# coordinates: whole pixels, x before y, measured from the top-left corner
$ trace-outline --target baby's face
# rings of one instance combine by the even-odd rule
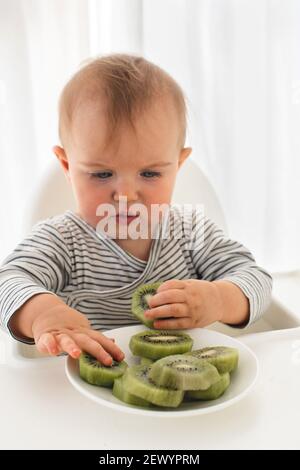
[[[82,218],[95,228],[103,216],[97,215],[97,209],[102,204],[110,204],[119,213],[119,200],[127,201],[127,211],[136,213],[134,204],[138,203],[143,205],[150,221],[151,208],[153,204],[170,204],[177,171],[182,162],[191,152],[191,148],[179,149],[178,144],[179,125],[177,116],[174,110],[162,103],[158,103],[145,115],[140,117],[136,125],[137,134],[128,126],[122,126],[118,132],[119,141],[105,148],[106,124],[103,112],[90,104],[83,105],[75,114],[72,125],[72,134],[66,151],[58,147],[53,148],[72,185],[77,204],[77,211]],[[129,224],[131,219],[116,217],[116,224]]]

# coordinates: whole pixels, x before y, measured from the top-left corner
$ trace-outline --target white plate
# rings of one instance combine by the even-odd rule
[[[237,369],[231,376],[231,384],[223,396],[216,400],[210,401],[205,401],[183,402],[178,408],[172,409],[149,409],[128,405],[120,401],[112,395],[111,389],[91,385],[85,382],[80,378],[79,373],[78,361],[68,356],[66,363],[66,374],[73,386],[82,394],[101,405],[125,412],[142,415],[172,417],[196,415],[210,413],[227,407],[238,401],[250,392],[256,382],[258,374],[258,361],[256,356],[249,348],[239,341],[234,338],[228,336],[211,330],[198,328],[200,329],[183,330],[187,333],[194,339],[193,349],[197,349],[209,346],[223,346],[234,347],[239,350],[239,364]],[[138,364],[139,359],[131,354],[128,346],[131,336],[146,329],[142,324],[141,326],[132,326],[111,330],[105,333],[107,337],[113,337],[118,345],[125,354],[125,359],[128,365]]]

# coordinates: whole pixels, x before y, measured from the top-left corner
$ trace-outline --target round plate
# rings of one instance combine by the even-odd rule
[[[166,409],[160,408],[150,409],[129,405],[120,401],[112,395],[111,389],[91,385],[82,380],[79,375],[78,361],[68,356],[66,362],[66,373],[69,380],[76,389],[85,396],[101,405],[132,414],[171,417],[187,416],[204,414],[216,411],[232,405],[249,393],[253,387],[257,379],[258,373],[258,360],[254,353],[246,346],[241,342],[236,339],[212,330],[199,328],[199,329],[184,330],[184,332],[189,334],[193,339],[193,350],[209,346],[225,346],[237,348],[239,351],[239,364],[237,369],[231,376],[231,384],[224,394],[218,399],[210,401],[202,401],[184,402],[177,408],[172,409],[168,408]],[[105,333],[106,336],[115,338],[115,342],[122,350],[125,354],[125,359],[129,366],[134,365],[139,363],[139,359],[131,354],[128,346],[131,336],[139,332],[148,329],[142,325],[140,326],[132,326],[111,330]]]

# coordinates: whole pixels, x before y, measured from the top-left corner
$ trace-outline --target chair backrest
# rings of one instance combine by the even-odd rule
[[[205,215],[215,222],[227,234],[228,230],[224,213],[221,205],[215,190],[205,174],[193,160],[188,159],[183,164],[178,173],[172,199],[172,203],[187,204],[191,204],[194,206],[197,204],[202,204]]]
[[[68,182],[58,161],[54,158],[46,166],[39,181],[33,187],[26,206],[26,210],[23,219],[23,231],[25,234],[29,233],[34,224],[49,217],[63,213],[66,209],[75,209],[75,201],[72,192],[70,183]]]
[[[68,209],[75,209],[75,203],[69,182],[67,180],[57,160],[53,159],[45,171],[37,186],[33,189],[23,221],[24,232],[28,234],[34,224],[51,216],[62,213]],[[172,202],[180,204],[202,204],[206,215],[214,221],[221,228],[227,233],[227,228],[224,214],[222,208],[215,191],[208,179],[199,167],[193,160],[189,159],[183,165],[179,171],[176,182],[173,195]]]

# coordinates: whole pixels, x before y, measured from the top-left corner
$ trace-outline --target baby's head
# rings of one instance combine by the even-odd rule
[[[95,228],[101,217],[96,215],[97,206],[104,203],[113,205],[118,211],[119,198],[127,198],[128,213],[134,203],[144,204],[150,216],[151,204],[166,204],[170,203],[178,169],[191,152],[191,148],[184,148],[186,133],[186,105],[182,90],[172,77],[160,68],[141,57],[122,54],[115,54],[91,60],[74,75],[65,86],[60,97],[59,110],[59,133],[62,146],[55,146],[53,150],[60,162],[72,186],[77,205],[77,213]]]

